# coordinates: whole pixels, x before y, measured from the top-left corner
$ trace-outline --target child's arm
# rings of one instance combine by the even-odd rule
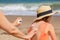
[[[49,32],[50,36],[52,40],[57,40],[57,39],[53,26],[51,25],[49,29],[50,29]]]

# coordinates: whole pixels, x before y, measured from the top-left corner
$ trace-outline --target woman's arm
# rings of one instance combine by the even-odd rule
[[[51,24],[50,27],[49,34],[52,40],[57,40],[56,34],[55,33],[54,28]]]
[[[1,28],[10,34],[19,38],[25,38],[25,36],[22,32],[17,29],[19,28],[17,28],[9,22],[6,18],[2,13],[0,10],[0,28]]]
[[[26,36],[28,37],[26,38],[32,38],[36,33],[36,31],[35,30],[31,30]]]

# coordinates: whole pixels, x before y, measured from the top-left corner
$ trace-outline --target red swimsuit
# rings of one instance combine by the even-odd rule
[[[48,33],[45,33],[45,31],[47,27],[48,24],[44,22],[43,24],[42,22],[41,26],[39,22],[37,25],[40,25],[38,29],[38,30],[39,35],[38,33],[38,39],[39,40],[48,40]],[[37,40],[37,39],[36,39],[37,37],[36,38],[35,38],[33,37],[37,35],[34,35],[31,39],[31,40]],[[28,34],[32,29],[32,27],[30,27],[28,31]],[[39,33],[40,31],[41,33]]]

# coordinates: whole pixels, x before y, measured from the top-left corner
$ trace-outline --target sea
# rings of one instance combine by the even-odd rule
[[[4,15],[16,15],[29,16],[36,16],[37,13],[36,12],[37,8],[42,5],[48,5],[52,7],[53,11],[57,11],[60,12],[60,1],[58,0],[0,0],[0,10],[2,10]],[[60,16],[60,14],[57,14],[55,15]]]
[[[44,5],[48,5],[52,7],[53,12],[58,12],[58,14],[53,15],[52,20],[51,18],[51,22],[55,29],[56,34],[58,39],[60,40],[60,0],[0,0],[0,10],[2,10],[3,14],[6,15],[7,19],[11,22],[15,21],[17,17],[22,17],[23,21],[23,22],[22,26],[18,27],[17,28],[22,31],[22,32],[27,33],[27,30],[28,28],[36,17],[36,13],[37,15],[36,11],[38,7]],[[3,35],[1,35],[3,33],[4,33],[4,30],[2,33],[1,29],[0,31],[0,38],[2,40],[22,40],[20,38],[18,39],[17,38],[10,35],[5,34]]]

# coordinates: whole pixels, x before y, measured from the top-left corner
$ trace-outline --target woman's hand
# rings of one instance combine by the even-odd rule
[[[23,18],[19,17],[13,22],[13,25],[18,26],[22,24],[22,19]]]
[[[31,36],[27,36],[26,35],[25,40],[31,40]]]
[[[33,26],[32,29],[36,31],[38,30],[38,26],[37,23],[35,23],[31,26]]]
[[[23,38],[24,40],[24,35],[25,37],[24,33],[23,33],[17,28],[7,20],[7,18],[2,14],[4,13],[0,11],[0,28],[4,30],[8,33],[14,36],[19,38]],[[17,24],[15,25],[20,24],[16,21],[14,22]],[[19,19],[20,20],[22,18],[17,18],[17,20]]]

